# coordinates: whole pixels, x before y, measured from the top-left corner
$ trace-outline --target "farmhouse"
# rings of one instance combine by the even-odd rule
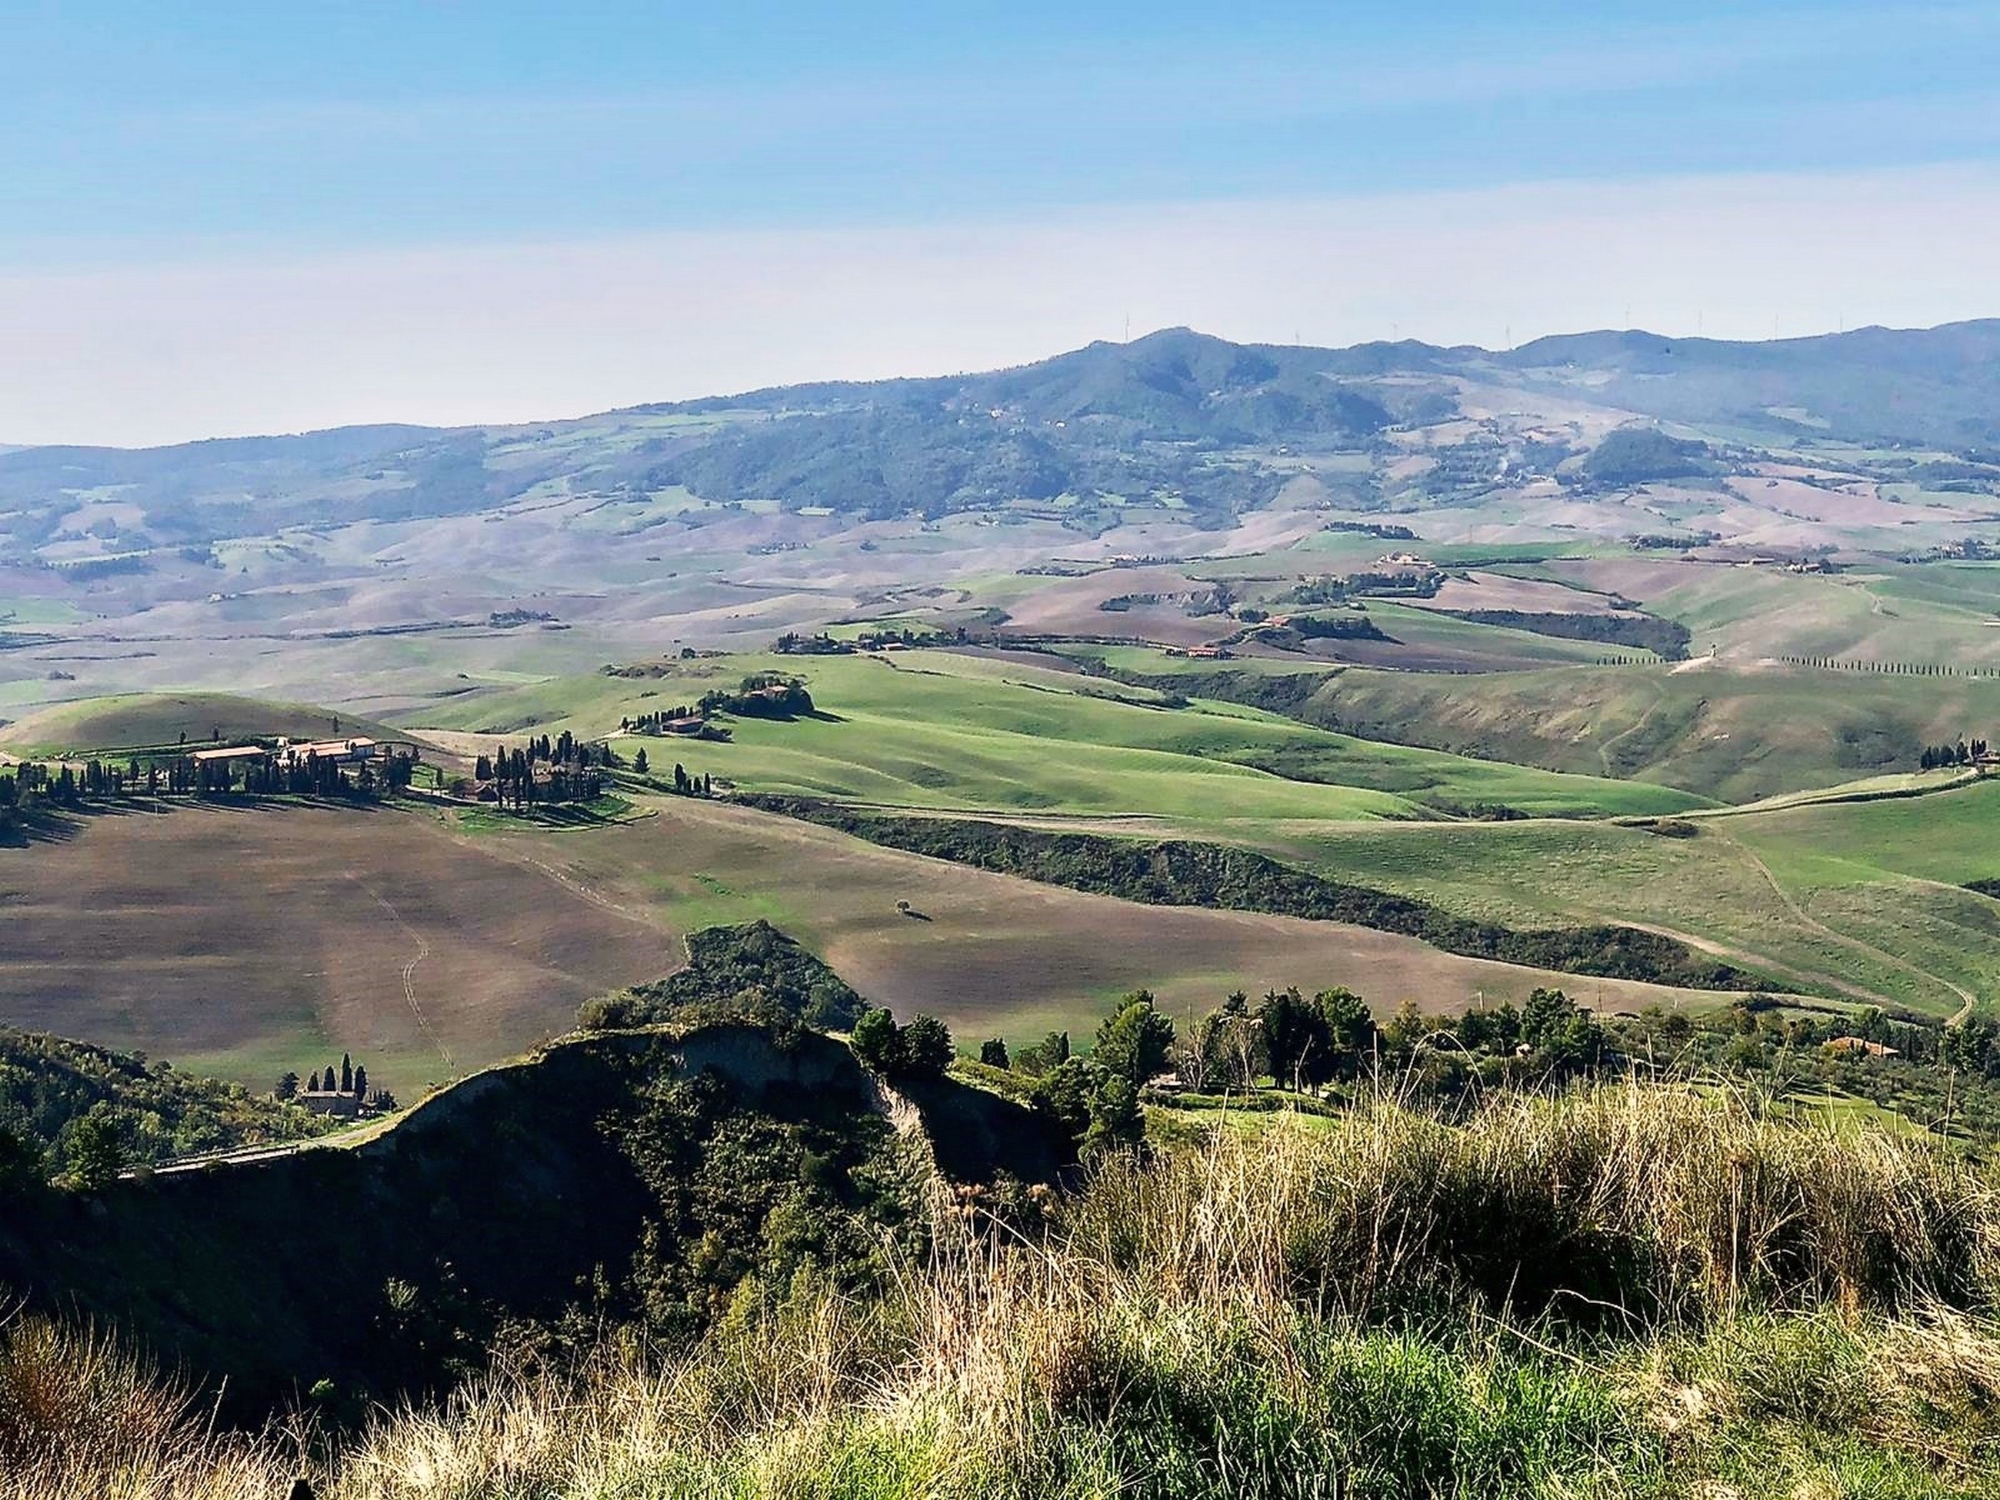
[[[1851,1036],[1844,1036],[1832,1039],[1823,1044],[1824,1050],[1845,1053],[1861,1053],[1871,1057],[1884,1058],[1898,1055],[1898,1049],[1873,1041]]]
[[[295,1097],[296,1101],[313,1113],[341,1118],[358,1118],[363,1111],[364,1102],[358,1094],[348,1091],[317,1089],[302,1089]]]
[[[346,764],[363,762],[375,758],[380,748],[373,739],[357,738],[344,740],[304,742],[279,741],[278,754],[288,762],[302,762],[309,759]]]
[[[234,762],[242,760],[266,758],[272,753],[261,746],[249,745],[195,751],[191,758],[199,765]]]

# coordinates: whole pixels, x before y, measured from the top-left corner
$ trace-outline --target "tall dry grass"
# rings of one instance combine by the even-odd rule
[[[1920,1140],[1765,1119],[1743,1101],[1633,1086],[1557,1099],[1503,1098],[1457,1127],[1385,1101],[1332,1121],[1219,1133],[1208,1147],[1151,1162],[1111,1161],[1062,1209],[1045,1239],[957,1231],[944,1211],[935,1252],[880,1297],[857,1299],[808,1274],[786,1287],[751,1288],[699,1346],[670,1355],[613,1339],[577,1370],[503,1361],[438,1407],[382,1413],[314,1478],[336,1500],[529,1500],[669,1496],[1154,1496],[1683,1495],[2000,1494],[2000,1325],[1993,1319],[1999,1215],[1991,1186],[1957,1154]],[[297,1443],[209,1436],[185,1401],[148,1383],[108,1346],[19,1322],[0,1362],[0,1433],[70,1434],[0,1492],[21,1497],[281,1495]],[[64,1404],[72,1360],[108,1395],[101,1403]]]
[[[1706,1318],[1755,1307],[1804,1308],[1831,1302],[1851,1312],[1929,1303],[1983,1304],[2000,1264],[2000,1199],[1959,1154],[1925,1139],[1771,1118],[1738,1097],[1634,1084],[1554,1097],[1501,1095],[1460,1127],[1386,1100],[1252,1145],[1225,1133],[1208,1152],[1178,1155],[1161,1168],[1119,1163],[1102,1173],[1072,1213],[1064,1249],[1070,1259],[1118,1279],[1140,1278],[1160,1297],[1306,1302],[1365,1318],[1468,1297],[1582,1318],[1591,1306],[1619,1321]]]

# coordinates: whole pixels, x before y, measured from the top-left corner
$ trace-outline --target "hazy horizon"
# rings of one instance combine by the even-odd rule
[[[1769,338],[1866,325],[1927,326],[1993,313],[1988,266],[2000,210],[2000,13],[1944,3],[1883,12],[1858,0],[1784,0],[1751,8],[1695,0],[1662,16],[1549,0],[1493,7],[1448,0],[1415,17],[1370,2],[1220,16],[1181,2],[1069,10],[1033,3],[977,17],[861,2],[832,12],[769,0],[719,14],[614,4],[576,15],[525,7],[471,14],[390,7],[37,10],[13,18],[0,77],[0,442],[142,444],[376,422],[511,423],[785,383],[992,368],[1152,327],[1191,325],[1237,341],[1340,345],[1400,337],[1501,347],[1555,332],[1640,325],[1674,337]]]
[[[1127,338],[1097,339],[1007,364],[973,365],[904,371],[884,376],[815,376],[638,400],[614,406],[456,423],[432,423],[390,419],[366,423],[342,423],[308,427],[213,433],[155,443],[19,442],[0,434],[0,453],[47,447],[112,448],[134,451],[207,442],[293,437],[363,425],[402,426],[431,429],[530,426],[578,421],[656,405],[749,395],[770,389],[838,382],[870,383],[877,380],[954,378],[1032,365],[1098,344],[1133,345],[1160,334],[1182,330],[1201,336],[1227,338],[1208,329],[1176,323],[1135,331]],[[1928,332],[1965,324],[2000,320],[2000,312],[1919,324],[1870,323],[1749,338],[1727,338],[1716,334],[1678,333],[1643,326],[1568,328],[1538,333],[1505,346],[1401,336],[1402,341],[1442,348],[1472,348],[1488,354],[1501,354],[1542,339],[1637,334],[1687,341],[1702,340],[1752,345],[1804,341],[1873,331]],[[1364,339],[1342,344],[1307,342],[1305,346],[1336,350],[1392,340]],[[1282,347],[1289,341],[1262,339],[1226,340],[1248,346]]]

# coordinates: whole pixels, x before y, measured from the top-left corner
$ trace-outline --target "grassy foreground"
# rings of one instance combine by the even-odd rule
[[[1110,1158],[1076,1196],[1047,1204],[1047,1231],[1001,1232],[965,1196],[939,1198],[934,1252],[876,1296],[840,1296],[809,1272],[781,1286],[746,1285],[710,1333],[686,1349],[648,1349],[611,1334],[576,1359],[537,1357],[526,1343],[438,1404],[381,1414],[343,1438],[316,1434],[306,1418],[260,1436],[230,1436],[107,1344],[29,1320],[8,1328],[0,1355],[0,1494],[28,1499],[282,1495],[303,1469],[323,1500],[719,1496],[1979,1496],[2000,1494],[2000,1201],[1979,1168],[1931,1142],[1765,1119],[1742,1100],[1628,1086],[1556,1099],[1505,1096],[1456,1126],[1383,1101],[1306,1129],[1225,1130],[1147,1161]]]

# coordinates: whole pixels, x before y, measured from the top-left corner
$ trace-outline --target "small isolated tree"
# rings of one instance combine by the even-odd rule
[[[856,1057],[872,1071],[886,1075],[894,1071],[899,1060],[902,1038],[893,1017],[885,1010],[869,1010],[857,1020],[851,1032],[851,1047]]]
[[[353,1069],[350,1056],[344,1052],[340,1069],[339,1092],[344,1093],[353,1093]]]
[[[1080,1145],[1086,1155],[1138,1145],[1144,1136],[1144,1113],[1139,1103],[1137,1089],[1131,1081],[1119,1075],[1109,1074],[1104,1077],[1091,1102],[1089,1123]]]
[[[634,770],[640,775],[647,775],[649,771],[649,758],[647,752],[644,748],[640,748],[635,755],[634,764]]]
[[[1000,1038],[994,1038],[981,1043],[980,1060],[982,1064],[1004,1070],[1010,1068],[1010,1057],[1006,1042]]]
[[[904,1076],[917,1080],[932,1080],[943,1077],[953,1060],[954,1048],[950,1032],[943,1022],[932,1016],[919,1013],[901,1031],[897,1070]]]
[[[1531,1047],[1543,1048],[1555,1041],[1568,1026],[1577,1009],[1564,991],[1557,989],[1536,988],[1530,995],[1522,1011],[1521,1022],[1522,1037]]]
[[[365,1066],[357,1065],[354,1071],[353,1086],[352,1092],[358,1098],[365,1098],[368,1090],[368,1080]]]

